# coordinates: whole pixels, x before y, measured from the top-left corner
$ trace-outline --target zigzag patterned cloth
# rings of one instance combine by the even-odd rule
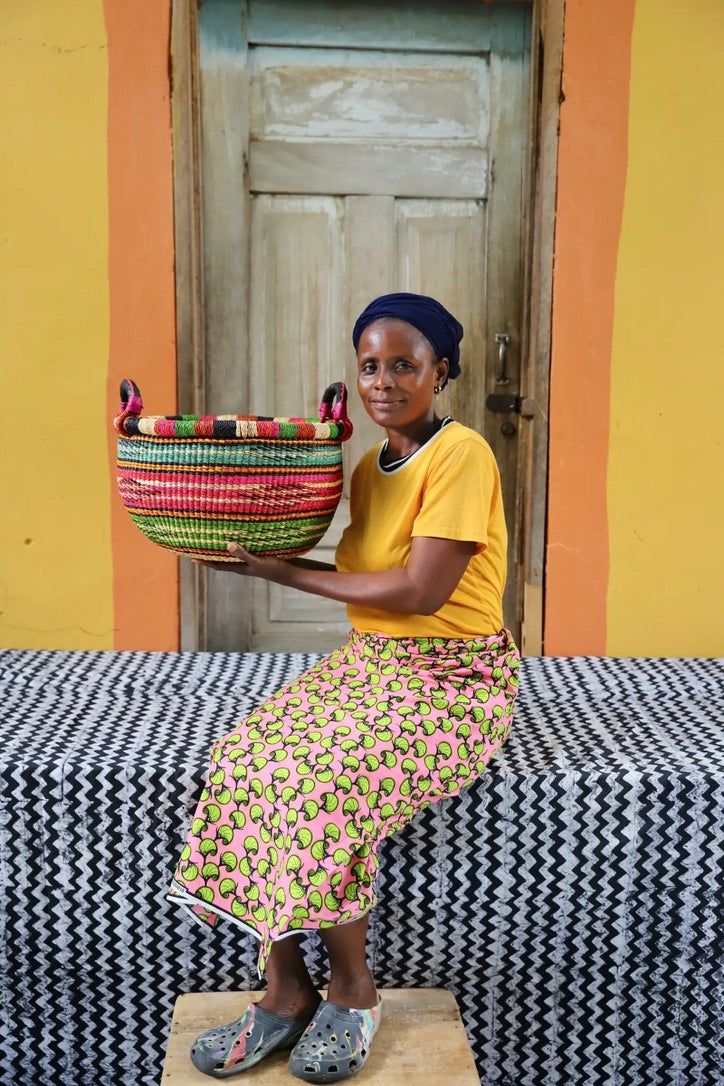
[[[455,992],[484,1086],[710,1086],[722,1071],[722,922],[724,895],[724,669],[721,661],[673,659],[524,658],[514,726],[509,741],[480,779],[464,795],[435,803],[380,847],[379,906],[370,915],[368,953],[378,988],[444,986]],[[205,775],[211,744],[271,692],[315,661],[312,654],[134,653],[6,651],[0,654],[0,695],[3,705],[0,762],[0,1086],[154,1086],[159,1081],[175,997],[185,991],[256,989],[257,945],[229,924],[207,932],[165,899],[166,887]],[[305,934],[303,943],[314,982],[323,987],[330,977],[317,936]]]

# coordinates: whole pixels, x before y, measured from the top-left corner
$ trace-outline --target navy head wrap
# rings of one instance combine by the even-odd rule
[[[438,358],[447,358],[449,362],[449,378],[454,379],[460,374],[459,353],[459,343],[463,336],[463,327],[449,311],[433,298],[415,293],[399,292],[381,296],[373,300],[365,309],[355,323],[352,335],[353,344],[356,350],[362,333],[367,326],[378,319],[384,317],[400,319],[410,324],[423,334],[433,347]]]

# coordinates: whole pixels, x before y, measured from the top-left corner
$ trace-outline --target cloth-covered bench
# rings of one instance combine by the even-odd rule
[[[678,659],[525,658],[512,738],[468,792],[433,805],[380,847],[379,907],[371,913],[367,953],[379,988],[449,987],[457,999],[484,1086],[690,1086],[714,1083],[722,1065],[722,903],[724,899],[724,669],[718,661]],[[317,658],[310,654],[7,652],[0,653],[1,749],[0,782],[0,1086],[157,1086],[175,998],[185,991],[258,989],[255,942],[228,923],[206,931],[164,895],[206,771],[211,744],[265,696]],[[317,935],[302,936],[314,982],[322,989],[330,979]]]

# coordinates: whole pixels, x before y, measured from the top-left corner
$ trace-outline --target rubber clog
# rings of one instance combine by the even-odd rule
[[[206,1030],[196,1038],[189,1052],[190,1059],[198,1071],[216,1078],[226,1078],[249,1069],[274,1052],[291,1047],[299,1040],[308,1026],[316,1011],[301,1018],[285,1018],[262,1008],[256,1002],[252,1002],[238,1019],[226,1025]]]
[[[381,996],[375,1007],[368,1009],[351,1008],[322,1000],[312,1020],[292,1050],[289,1060],[289,1071],[295,1077],[309,1083],[337,1083],[358,1074],[367,1061],[372,1040],[379,1027],[381,1015]]]

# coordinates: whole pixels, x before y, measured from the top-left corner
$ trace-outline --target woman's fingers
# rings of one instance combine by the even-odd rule
[[[216,561],[212,559],[207,559],[192,557],[191,561],[206,567],[217,570],[228,571],[239,574],[246,574],[250,572],[250,567],[243,562]]]
[[[227,549],[231,554],[245,562],[247,564],[251,564],[255,558],[248,551],[239,544],[234,542],[227,543]]]
[[[241,560],[241,565],[236,567],[240,571],[247,572],[256,577],[274,580],[280,566],[287,565],[282,560],[268,556],[262,556],[249,552],[240,544],[234,542],[226,544],[230,554]]]
[[[280,564],[279,560],[257,556],[248,551],[238,543],[230,542],[226,544],[228,553],[239,561],[233,562],[216,561],[212,559],[193,558],[192,560],[207,566],[213,569],[226,570],[243,575],[250,575],[260,577],[269,577],[270,573]]]

